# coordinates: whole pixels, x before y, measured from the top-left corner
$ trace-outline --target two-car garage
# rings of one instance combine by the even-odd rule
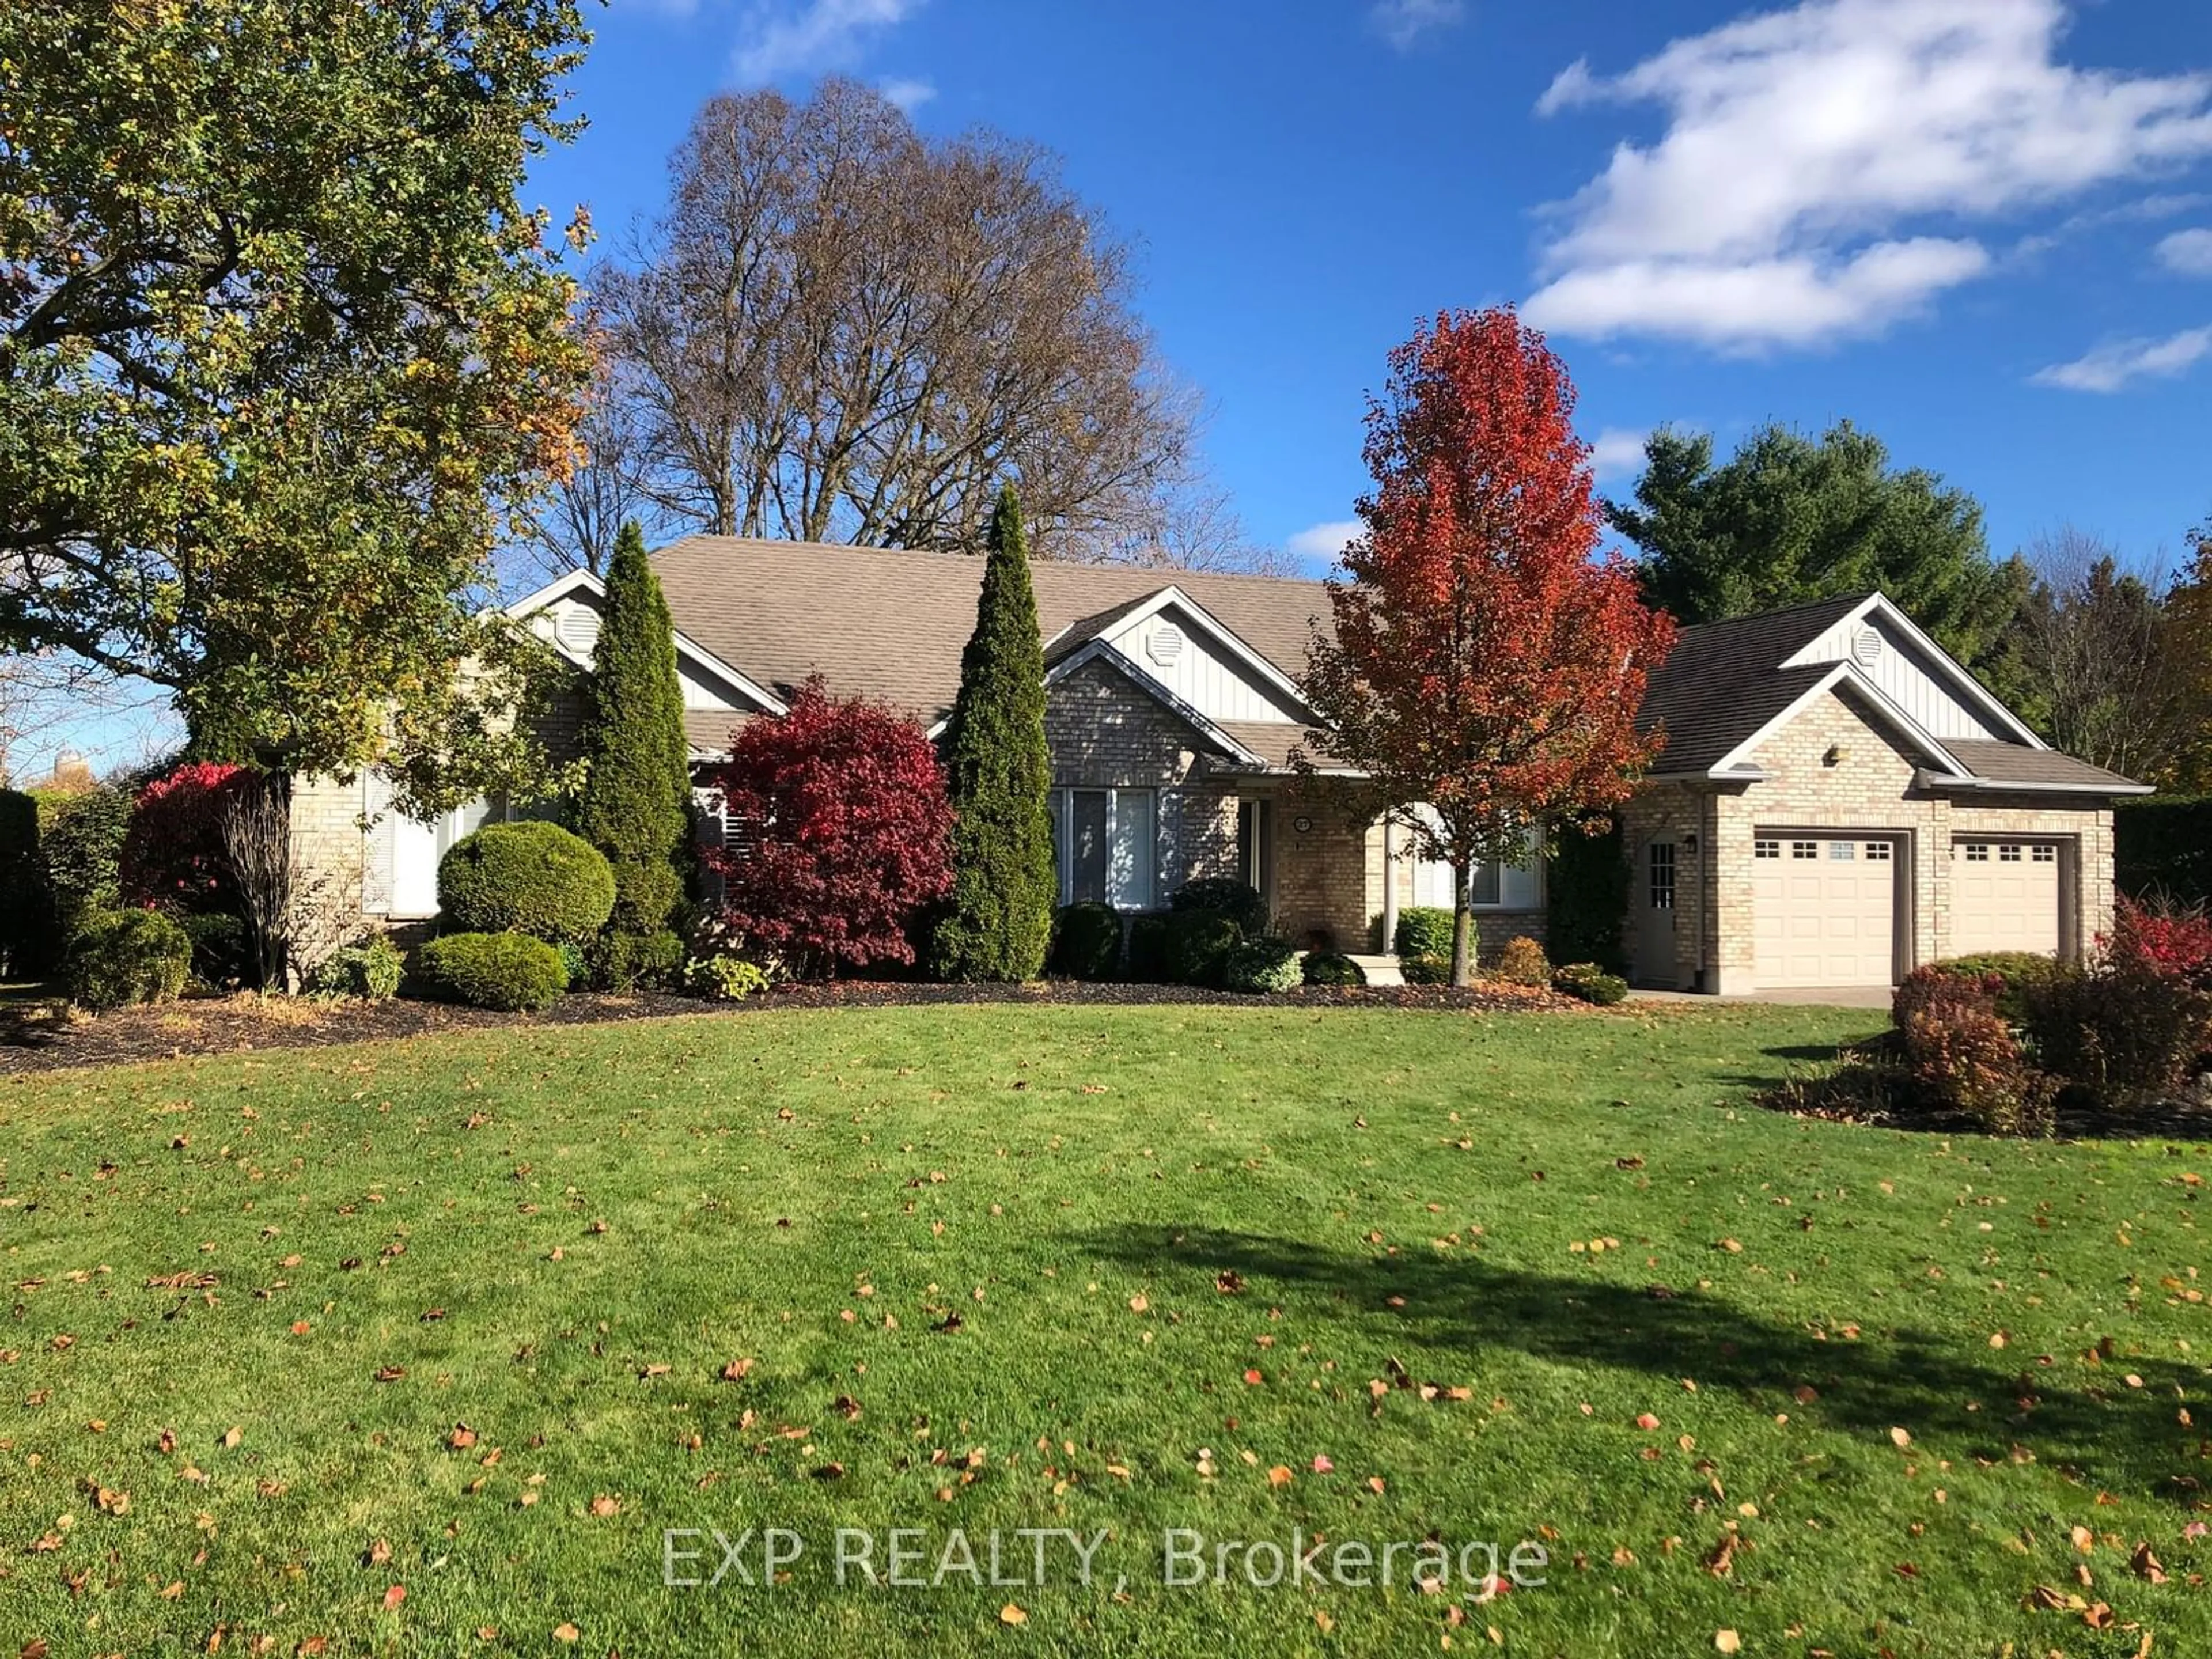
[[[1762,830],[1753,843],[1754,973],[1760,988],[1879,986],[1893,983],[1906,964],[1899,944],[1910,925],[1911,842],[1905,836]],[[2054,838],[1960,836],[1949,848],[1948,944],[1944,955],[1955,956],[2002,951],[2057,953],[2062,949],[2063,842]]]

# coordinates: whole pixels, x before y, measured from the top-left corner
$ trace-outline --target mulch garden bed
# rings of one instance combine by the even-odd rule
[[[95,1018],[71,1012],[61,1002],[18,995],[0,1004],[0,1076],[167,1059],[409,1037],[438,1032],[606,1023],[650,1018],[732,1016],[776,1009],[1015,1004],[1028,1006],[1205,1006],[1303,1007],[1385,1007],[1463,1012],[1584,1008],[1584,1005],[1543,990],[1498,984],[1474,987],[1311,988],[1263,997],[1182,986],[1050,981],[1030,986],[957,986],[915,982],[852,981],[782,987],[743,1003],[711,1003],[659,992],[623,997],[585,994],[566,996],[543,1015],[501,1013],[407,998],[380,1003],[234,995],[191,997],[167,1005],[125,1009]]]

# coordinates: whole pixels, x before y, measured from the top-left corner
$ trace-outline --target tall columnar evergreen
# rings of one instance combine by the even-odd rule
[[[992,519],[975,629],[963,653],[961,683],[945,741],[949,792],[957,818],[953,834],[954,883],[949,909],[934,934],[932,964],[939,978],[959,981],[1022,981],[1041,972],[1048,943],[1057,886],[1048,811],[1050,765],[1046,738],[1042,648],[1018,500],[1010,485],[1003,489]]]
[[[683,902],[693,860],[686,742],[671,614],[635,523],[623,526],[606,574],[604,616],[596,648],[585,742],[590,772],[578,801],[577,830],[607,857],[615,874],[617,898],[606,930],[604,972],[618,983],[633,980],[640,971],[674,966],[670,932]]]

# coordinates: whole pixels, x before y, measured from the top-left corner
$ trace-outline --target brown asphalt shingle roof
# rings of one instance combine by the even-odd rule
[[[1705,772],[1792,703],[1832,670],[1832,665],[1785,670],[1778,666],[1865,600],[1864,594],[1822,600],[1764,615],[1683,629],[1671,655],[1650,679],[1637,723],[1644,732],[1663,727],[1668,743],[1652,769],[1660,773]]]
[[[1942,746],[1976,777],[1993,782],[2094,788],[2100,787],[2126,788],[2134,787],[2131,780],[2053,750],[2033,750],[2024,745],[1993,740],[1945,739]]]
[[[702,647],[785,698],[817,672],[839,693],[867,695],[933,722],[948,712],[958,684],[961,653],[972,629],[984,560],[975,556],[695,535],[661,549],[653,559],[678,626]],[[1652,677],[1637,723],[1643,731],[1664,728],[1668,744],[1653,768],[1658,773],[1704,773],[1815,685],[1833,665],[1778,666],[1869,597],[1858,593],[1682,630],[1672,655]],[[1320,582],[1157,568],[1037,562],[1031,567],[1042,631],[1054,661],[1081,647],[1163,588],[1174,585],[1293,681],[1302,678],[1315,626],[1329,627],[1328,594]],[[2128,781],[2065,756],[2004,741],[1947,741],[1945,747],[1977,776],[1990,781],[2119,787]],[[1273,767],[1283,765],[1308,728],[1288,724],[1223,722],[1224,729]],[[696,748],[720,751],[741,715],[687,710],[686,731]]]
[[[653,561],[678,625],[701,647],[787,698],[813,672],[845,695],[865,694],[933,721],[948,712],[957,687],[961,653],[973,628],[984,560],[972,556],[694,535],[659,550]],[[1329,615],[1326,592],[1316,581],[1141,567],[1082,565],[1038,561],[1031,567],[1042,630],[1046,640],[1077,626],[1096,632],[1159,589],[1174,585],[1292,679],[1303,673],[1312,621]]]

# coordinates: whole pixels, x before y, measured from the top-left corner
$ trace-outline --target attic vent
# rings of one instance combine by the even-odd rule
[[[560,643],[568,649],[580,654],[588,654],[594,649],[600,629],[600,619],[595,612],[580,605],[564,609],[559,615],[556,625],[556,632]]]
[[[1185,641],[1182,631],[1174,624],[1163,622],[1156,624],[1150,633],[1147,641],[1147,653],[1154,663],[1164,667],[1172,665],[1182,654]]]
[[[1870,667],[1881,656],[1884,647],[1881,635],[1874,629],[1863,627],[1855,633],[1851,644],[1851,656],[1862,666]]]

